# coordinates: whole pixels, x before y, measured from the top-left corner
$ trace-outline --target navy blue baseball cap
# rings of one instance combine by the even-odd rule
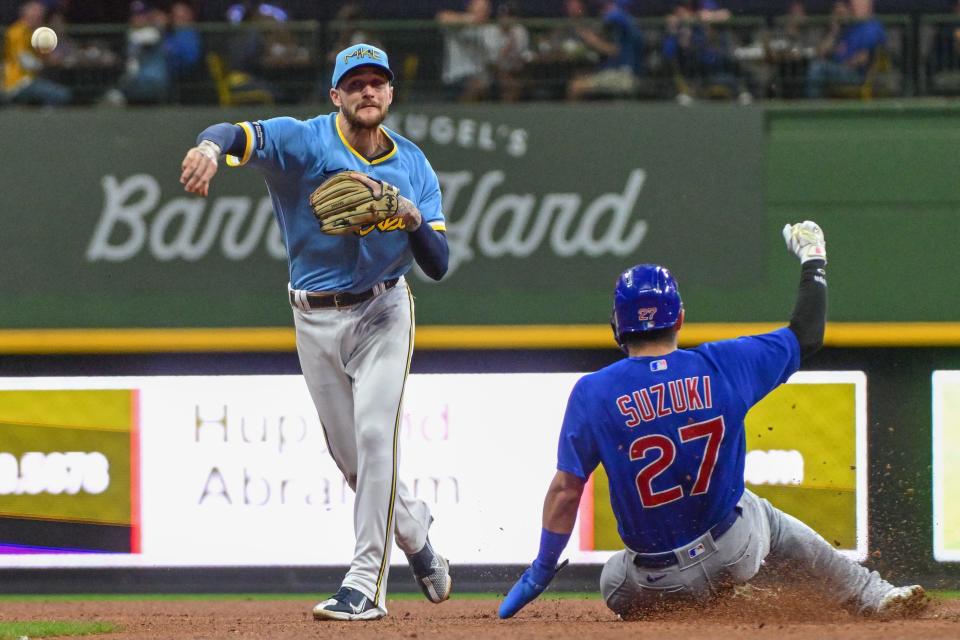
[[[372,66],[382,69],[392,82],[394,75],[389,66],[387,54],[382,50],[372,45],[360,43],[347,48],[337,54],[336,63],[332,78],[332,86],[336,87],[345,74],[359,67],[366,66]]]

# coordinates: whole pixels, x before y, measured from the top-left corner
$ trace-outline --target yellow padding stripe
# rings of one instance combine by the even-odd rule
[[[240,351],[291,351],[295,349],[295,340],[292,328],[246,328],[212,329],[190,328],[176,329],[52,329],[0,330],[0,353],[13,354],[132,353],[167,352]]]
[[[226,352],[294,351],[295,343],[293,329],[286,327],[261,328],[103,329],[16,329],[0,330],[0,354],[142,353],[165,352]],[[416,342],[417,349],[492,349],[615,348],[609,326],[600,325],[434,325],[418,327]],[[960,347],[960,322],[913,323],[828,323],[825,343],[833,347]],[[760,333],[782,327],[786,323],[687,323],[680,332],[681,346],[692,346],[704,342]]]

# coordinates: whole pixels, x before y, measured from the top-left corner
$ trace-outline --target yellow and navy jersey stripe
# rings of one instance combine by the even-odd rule
[[[353,147],[344,134],[341,128],[339,116],[335,120],[336,132],[344,147],[358,159],[368,165],[376,165],[387,161],[392,158],[397,154],[398,146],[394,140],[383,126],[379,127],[379,131],[389,140],[391,148],[389,151],[372,159],[368,159]]]
[[[238,124],[244,131],[246,142],[242,157],[238,158],[236,156],[226,155],[226,162],[228,166],[243,166],[249,161],[253,151],[254,141],[254,135],[252,127],[249,122],[239,122]]]

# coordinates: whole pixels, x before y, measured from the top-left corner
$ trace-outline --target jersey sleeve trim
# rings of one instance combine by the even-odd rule
[[[441,220],[439,221],[435,221],[428,223],[430,227],[436,231],[445,232],[446,230],[445,222]]]
[[[246,138],[246,143],[243,155],[240,159],[231,155],[226,155],[226,164],[231,167],[242,166],[248,162],[252,154],[253,149],[254,133],[249,122],[241,122],[237,123],[244,131]]]
[[[371,161],[366,158],[353,147],[346,138],[340,127],[339,120],[339,116],[334,117],[336,131],[339,138],[344,146],[355,156],[367,165],[374,165],[382,163],[395,156],[398,150],[398,145],[382,126],[378,130],[389,139],[393,147],[391,151],[386,154]]]

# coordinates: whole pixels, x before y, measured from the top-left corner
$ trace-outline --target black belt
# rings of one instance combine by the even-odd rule
[[[382,287],[376,287],[357,293],[346,292],[328,293],[320,293],[308,292],[305,297],[307,305],[312,309],[339,308],[348,307],[362,303],[372,298],[376,295],[392,288],[398,283],[399,277],[382,282]],[[290,291],[289,296],[291,305],[298,307],[295,291]]]
[[[675,551],[647,554],[635,554],[633,561],[636,567],[647,568],[665,568],[679,563]],[[730,513],[714,526],[710,528],[709,532],[715,541],[728,531],[733,525],[741,514],[741,507],[735,507]]]

